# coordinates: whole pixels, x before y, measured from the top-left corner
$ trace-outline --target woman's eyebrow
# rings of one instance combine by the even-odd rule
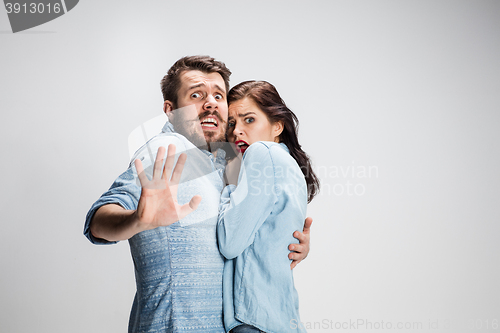
[[[251,111],[249,112],[248,112],[244,114],[238,114],[239,117],[244,117],[250,114],[254,114],[256,113]]]

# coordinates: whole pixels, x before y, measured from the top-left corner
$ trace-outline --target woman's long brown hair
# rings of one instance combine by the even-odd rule
[[[231,88],[227,98],[228,105],[242,99],[247,97],[252,99],[267,116],[271,123],[279,122],[283,122],[283,130],[279,137],[280,142],[284,143],[288,147],[291,156],[295,159],[303,173],[306,181],[308,192],[308,202],[310,202],[319,191],[319,180],[312,169],[310,158],[302,149],[298,139],[298,126],[299,122],[297,117],[286,105],[273,85],[265,81],[245,81]]]

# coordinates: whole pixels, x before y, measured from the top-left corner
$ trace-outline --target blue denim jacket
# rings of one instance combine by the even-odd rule
[[[224,333],[222,318],[222,285],[223,259],[217,248],[216,229],[218,210],[223,183],[222,173],[225,165],[225,151],[219,150],[216,158],[207,151],[199,150],[184,137],[174,132],[171,124],[167,123],[160,134],[151,139],[147,144],[137,151],[132,160],[141,159],[149,178],[158,147],[175,144],[178,153],[186,152],[188,156],[178,189],[178,203],[185,204],[195,195],[202,195],[202,200],[198,209],[183,219],[167,227],[162,227],[139,233],[129,239],[130,248],[134,264],[137,289],[130,316],[129,332],[203,332]],[[111,243],[101,239],[97,239],[90,233],[89,224],[96,210],[104,204],[116,203],[129,210],[136,209],[141,191],[135,168],[132,164],[93,205],[87,215],[84,233],[91,242],[97,244]]]
[[[225,326],[228,331],[242,323],[246,323],[266,332],[306,332],[297,325],[300,321],[298,307],[298,296],[294,287],[293,276],[288,257],[288,245],[297,241],[293,236],[294,231],[302,230],[307,208],[307,188],[303,174],[296,162],[290,155],[285,145],[269,142],[258,142],[251,145],[244,154],[237,187],[230,185],[225,188],[222,194],[217,230],[219,249],[225,258],[223,283],[224,317]]]

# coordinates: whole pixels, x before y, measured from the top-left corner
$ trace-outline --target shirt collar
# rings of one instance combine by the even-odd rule
[[[165,124],[162,129],[162,132],[165,133],[176,133],[174,129],[172,124],[167,120]]]
[[[289,153],[290,153],[288,148],[285,143],[282,142],[278,144],[283,148],[283,149]]]

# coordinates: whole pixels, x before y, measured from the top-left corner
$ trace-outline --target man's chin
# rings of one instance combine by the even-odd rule
[[[204,135],[205,139],[208,144],[215,142],[226,142],[225,133],[216,132],[212,131],[204,131]]]

